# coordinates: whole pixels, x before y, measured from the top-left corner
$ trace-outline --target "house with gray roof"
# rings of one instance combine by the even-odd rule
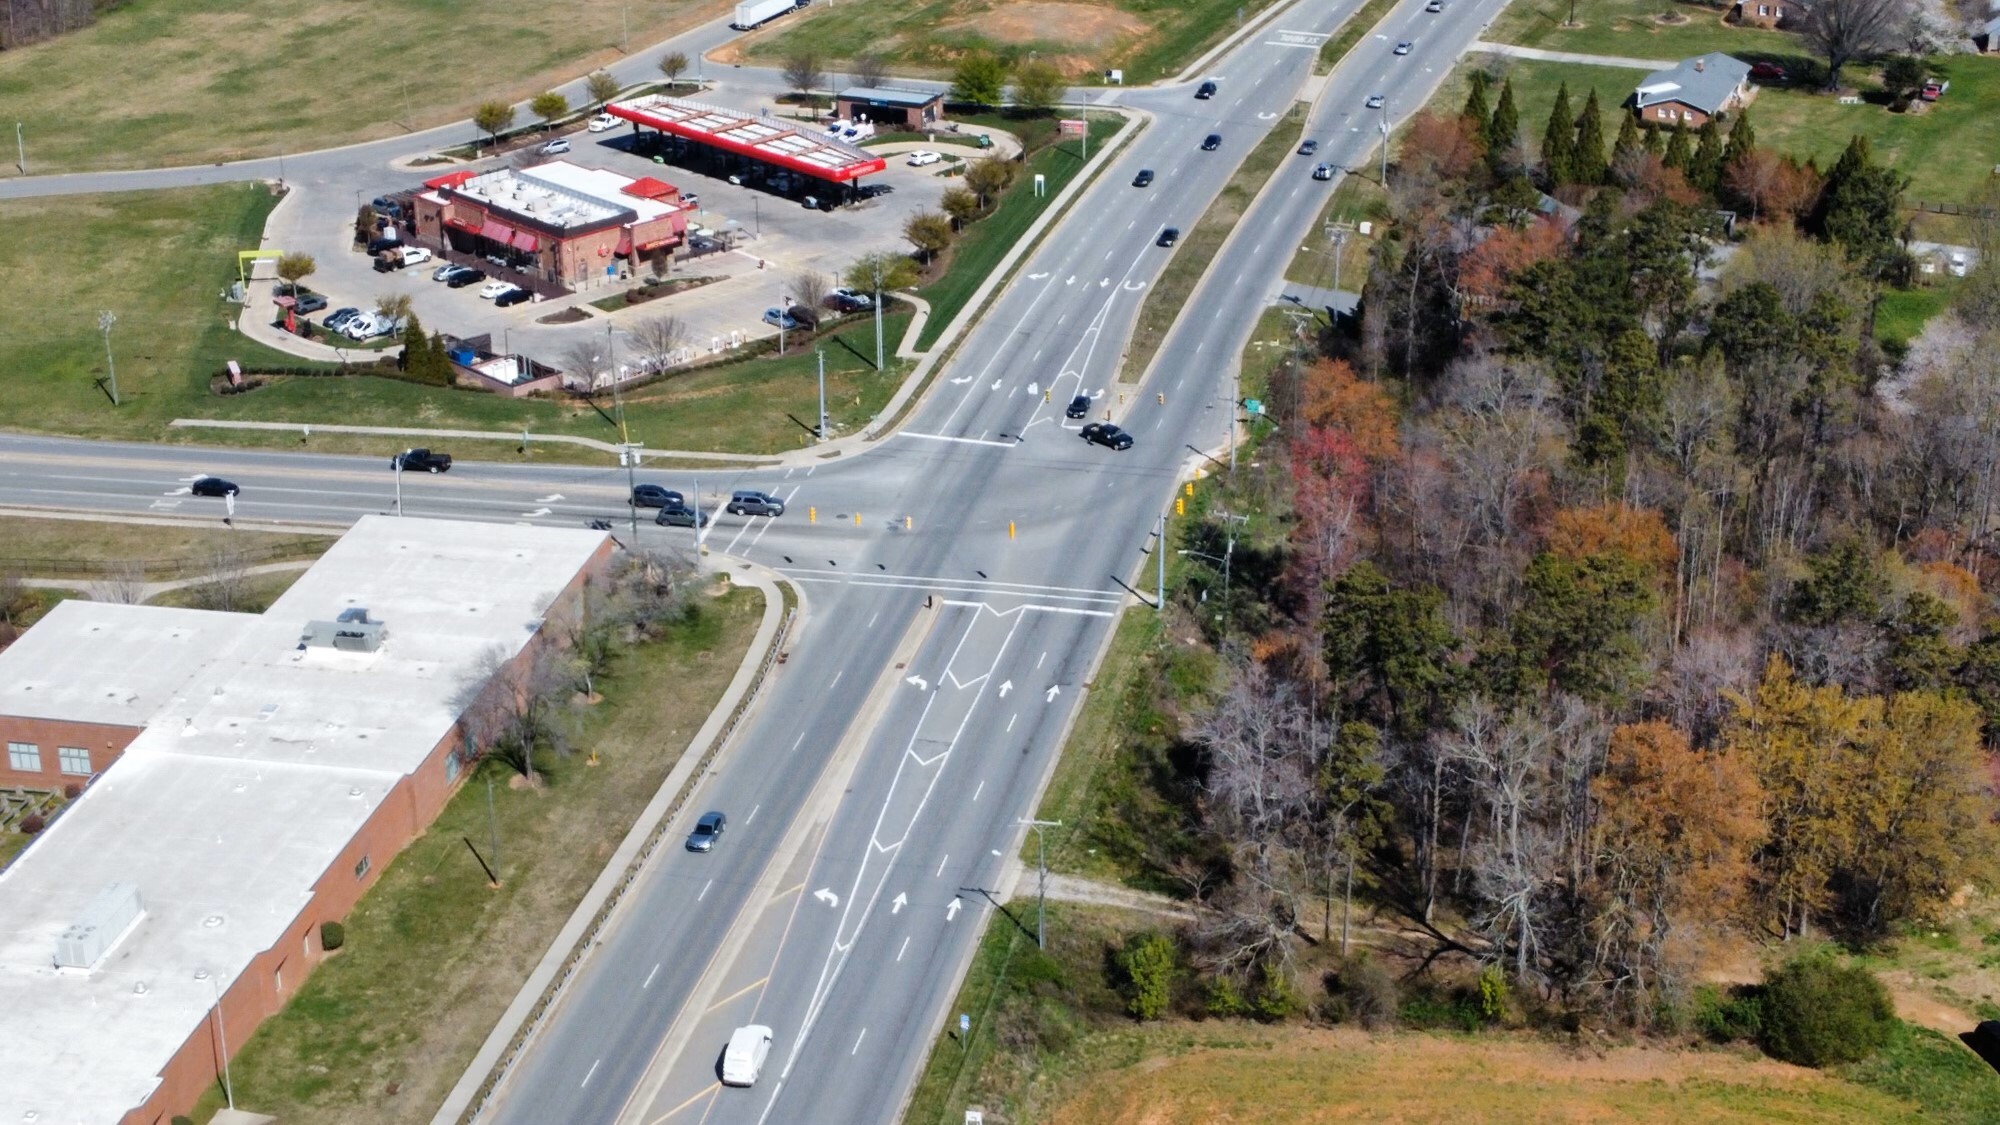
[[[1675,66],[1649,74],[1636,88],[1632,103],[1642,122],[1668,127],[1678,124],[1694,129],[1714,118],[1720,118],[1745,105],[1751,96],[1750,65],[1727,54],[1714,52],[1679,62]]]

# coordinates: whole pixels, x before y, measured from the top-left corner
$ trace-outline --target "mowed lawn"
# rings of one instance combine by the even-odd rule
[[[480,392],[431,388],[377,377],[281,379],[250,393],[221,398],[208,392],[209,376],[228,359],[291,366],[304,362],[243,338],[232,326],[238,307],[219,298],[235,274],[235,251],[255,246],[274,198],[260,185],[238,185],[100,196],[73,196],[0,203],[0,227],[15,234],[0,244],[0,325],[0,372],[7,398],[6,424],[21,429],[111,438],[297,445],[297,434],[168,428],[175,418],[230,419],[564,433],[617,440],[610,419],[581,401],[503,398]],[[843,432],[858,428],[886,402],[908,366],[893,362],[884,374],[873,373],[874,325],[864,316],[828,338],[792,339],[789,355],[748,358],[637,389],[625,398],[631,437],[653,448],[688,448],[750,453],[798,448],[817,410],[816,347],[825,347],[829,416]],[[101,383],[107,371],[98,311],[116,314],[111,336],[122,405],[114,407]],[[386,453],[407,439],[342,440],[315,436],[313,442],[342,441],[342,449]],[[890,356],[910,317],[899,311],[883,317]],[[595,457],[573,446],[530,445],[536,456]],[[516,440],[477,450],[480,457],[515,456]]]
[[[1804,53],[1797,40],[1786,33],[1723,23],[1726,7],[1666,0],[1575,0],[1575,27],[1565,27],[1572,9],[1568,0],[1514,0],[1481,36],[1486,41],[1568,52],[1665,60],[1675,60],[1719,49],[1747,57],[1779,57]]]
[[[729,6],[716,0],[511,0],[472,7],[443,0],[346,0],[338,4],[245,4],[231,0],[134,0],[100,16],[95,27],[0,55],[0,100],[9,121],[24,122],[31,173],[202,163],[301,151],[428,127],[468,116],[473,105],[490,98],[518,99],[617,59],[629,20],[629,40],[635,50]]]

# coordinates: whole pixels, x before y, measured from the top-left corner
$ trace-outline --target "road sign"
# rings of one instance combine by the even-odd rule
[[[1086,127],[1085,121],[1078,119],[1064,119],[1059,122],[1060,131],[1062,135],[1082,135]]]
[[[968,1014],[961,1014],[959,1017],[959,1029],[961,1035],[969,1034],[971,1022]]]
[[[1248,413],[1255,415],[1260,415],[1264,413],[1264,405],[1261,400],[1253,398],[1245,399],[1245,408]]]

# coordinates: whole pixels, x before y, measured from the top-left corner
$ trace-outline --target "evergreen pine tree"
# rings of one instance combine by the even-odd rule
[[[1887,166],[1874,164],[1868,139],[1856,134],[1828,176],[1821,193],[1814,225],[1822,235],[1841,246],[1872,278],[1890,266],[1896,254],[1901,195],[1909,180]]]
[[[1654,156],[1661,156],[1663,151],[1662,130],[1655,126],[1648,126],[1643,130],[1644,134],[1643,150],[1647,153]]]
[[[1619,167],[1632,153],[1644,151],[1644,142],[1637,124],[1635,114],[1621,113],[1621,127],[1617,138],[1613,145],[1610,166],[1614,168]]]
[[[433,332],[429,342],[426,374],[429,382],[439,386],[451,386],[455,378],[447,346],[441,333]]]
[[[1460,115],[1482,134],[1488,129],[1491,118],[1491,111],[1487,94],[1489,80],[1484,71],[1474,70],[1472,74],[1471,87]]]
[[[1730,129],[1723,157],[1723,165],[1725,169],[1733,165],[1740,159],[1756,149],[1754,129],[1746,112],[1741,112]]]
[[[1685,169],[1685,173],[1691,185],[1704,192],[1713,193],[1720,181],[1723,155],[1723,143],[1719,127],[1713,117],[1701,126],[1697,133],[1698,143]]]
[[[1570,104],[1566,83],[1561,84],[1545,128],[1541,154],[1542,159],[1541,170],[1545,185],[1550,190],[1576,181],[1575,113]]]
[[[427,375],[429,344],[416,314],[413,310],[408,316],[404,326],[402,335],[404,346],[400,362],[402,370],[412,379],[424,379]]]
[[[1577,126],[1576,146],[1573,161],[1576,182],[1588,185],[1605,183],[1608,166],[1605,156],[1602,115],[1597,90],[1592,86]]]
[[[1496,171],[1505,171],[1503,165],[1510,161],[1518,143],[1519,129],[1519,118],[1510,78],[1504,81],[1492,116],[1488,121],[1486,136],[1489,161]]]
[[[1677,122],[1666,145],[1663,162],[1666,167],[1686,172],[1691,158],[1690,144],[1685,129]]]

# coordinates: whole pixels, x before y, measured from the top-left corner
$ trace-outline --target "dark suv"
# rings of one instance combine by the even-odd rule
[[[632,506],[659,508],[683,505],[686,501],[682,494],[655,484],[641,484],[633,487],[629,501]]]
[[[1217,91],[1217,84],[1212,81],[1204,81],[1199,86],[1194,96],[1198,99],[1205,100],[1212,98]]]
[[[725,508],[731,514],[774,517],[781,516],[786,509],[783,500],[764,492],[752,490],[738,490],[733,493]]]
[[[411,472],[422,471],[429,472],[434,474],[449,470],[452,464],[451,455],[436,452],[423,448],[413,448],[393,456],[391,460],[392,467]]]
[[[1087,416],[1092,401],[1089,395],[1080,393],[1073,398],[1065,409],[1065,416],[1070,419],[1081,419]]]

